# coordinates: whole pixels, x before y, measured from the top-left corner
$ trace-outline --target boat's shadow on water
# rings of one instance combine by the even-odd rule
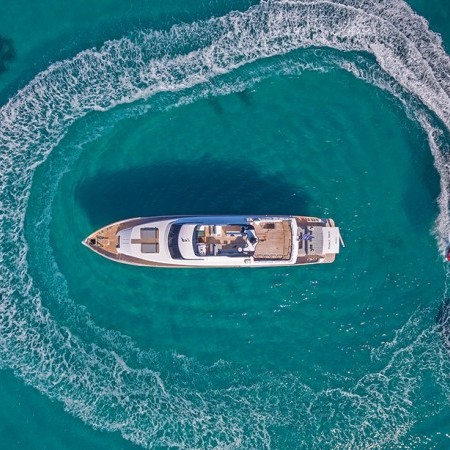
[[[94,229],[118,220],[134,217],[160,215],[219,214],[303,214],[312,213],[308,209],[309,197],[300,187],[287,183],[280,174],[264,175],[247,162],[244,153],[238,163],[207,158],[191,162],[182,160],[158,162],[147,167],[133,168],[121,171],[102,173],[94,177],[83,180],[76,189],[77,200],[88,216]]]
[[[8,69],[8,64],[13,61],[16,57],[16,53],[13,44],[12,40],[7,38],[0,35],[0,74]]]

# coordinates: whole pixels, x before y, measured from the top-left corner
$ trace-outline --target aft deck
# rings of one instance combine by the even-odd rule
[[[332,263],[335,259],[336,255],[331,253],[322,255],[315,253],[310,242],[302,239],[303,235],[308,231],[310,226],[320,227],[318,226],[327,227],[334,227],[335,223],[333,219],[329,218],[325,220],[313,217],[296,216],[296,220],[298,229],[299,243],[299,253],[295,264],[300,265],[323,263]]]
[[[292,230],[290,220],[285,220],[281,221],[261,222],[254,222],[253,224],[258,241],[254,255],[255,260],[289,260],[291,256],[292,246]]]

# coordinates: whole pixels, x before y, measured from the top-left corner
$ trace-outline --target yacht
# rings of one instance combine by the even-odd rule
[[[211,216],[174,216],[135,218],[117,222],[104,227],[88,236],[82,243],[95,252],[111,260],[131,265],[157,267],[186,268],[266,267],[329,263],[333,262],[342,242],[339,230],[332,219],[301,216],[247,216],[233,215]]]

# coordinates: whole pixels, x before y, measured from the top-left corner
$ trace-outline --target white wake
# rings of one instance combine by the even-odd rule
[[[449,159],[445,136],[450,130],[450,59],[443,49],[440,37],[429,30],[427,22],[401,1],[343,0],[265,1],[244,12],[231,12],[225,16],[191,24],[173,26],[168,32],[144,31],[123,39],[106,42],[101,48],[83,51],[72,59],[53,64],[12,97],[0,110],[0,263],[1,267],[0,306],[0,358],[2,366],[11,368],[18,376],[47,395],[64,403],[66,409],[95,427],[120,431],[124,437],[144,446],[177,446],[181,448],[262,448],[271,446],[270,426],[301,425],[296,419],[277,415],[273,409],[258,403],[258,398],[243,389],[198,392],[178,386],[167,386],[156,370],[135,369],[126,364],[125,357],[87,342],[53,319],[50,312],[42,307],[40,294],[28,272],[24,220],[34,171],[57,145],[74,122],[92,111],[107,110],[117,105],[150,98],[159,92],[178,91],[202,84],[254,61],[310,47],[324,47],[344,51],[364,52],[376,59],[376,72],[366,72],[354,64],[340,63],[343,68],[392,92],[408,107],[417,103],[420,108],[410,108],[411,113],[426,132],[441,181],[436,233],[442,251],[449,231]],[[357,410],[358,418],[353,429],[345,415],[337,418],[345,423],[340,432],[317,440],[318,446],[352,442],[353,448],[393,441],[408,429],[412,420],[401,399],[408,398],[416,380],[406,380],[398,374],[398,391],[390,392],[382,373],[363,380],[350,392],[337,390],[315,394],[302,385],[296,387],[310,403],[325,402],[329,394]],[[370,420],[378,407],[391,419],[384,425],[370,425]],[[393,405],[377,401],[391,395],[399,401]],[[285,399],[288,405],[290,388],[286,386]],[[317,432],[317,423],[308,431]],[[408,367],[409,359],[403,358],[403,364]],[[293,402],[292,411],[300,405]]]

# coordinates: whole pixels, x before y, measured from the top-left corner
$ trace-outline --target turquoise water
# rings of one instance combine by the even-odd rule
[[[402,1],[262,2],[166,2],[75,2],[69,7],[47,0],[31,8],[24,2],[5,2],[0,34],[15,48],[0,75],[1,288],[0,319],[0,447],[11,449],[148,448],[287,449],[446,448],[450,446],[450,337],[447,323],[448,273],[442,256],[450,229],[448,152],[450,121],[450,49],[449,6],[444,2],[410,1],[413,11]],[[305,214],[334,217],[347,244],[333,265],[253,270],[155,270],[115,264],[90,252],[79,243],[89,232],[113,221],[132,216],[187,213]],[[431,30],[442,34],[443,44]]]

